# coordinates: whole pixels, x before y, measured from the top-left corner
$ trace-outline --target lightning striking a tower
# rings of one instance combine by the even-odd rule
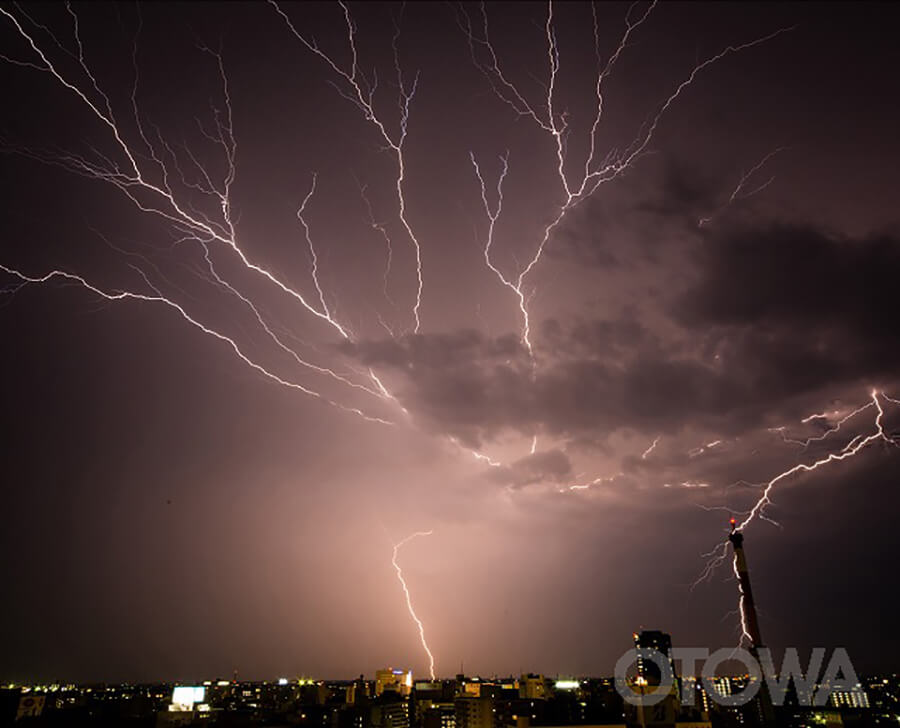
[[[149,117],[140,51],[145,24],[138,6],[132,47],[115,75],[95,62],[76,7],[66,2],[62,21],[42,22],[27,5],[0,6],[11,48],[0,56],[19,75],[52,88],[91,120],[83,145],[67,148],[52,139],[35,147],[4,140],[4,151],[61,170],[114,193],[133,215],[142,242],[126,249],[113,234],[97,233],[118,279],[86,256],[79,264],[3,259],[0,270],[11,281],[0,290],[9,299],[27,286],[63,284],[103,302],[153,306],[213,340],[227,356],[266,381],[388,432],[424,432],[497,481],[537,462],[548,453],[592,453],[589,467],[541,471],[528,483],[579,502],[629,479],[705,493],[718,481],[702,469],[726,450],[741,448],[738,437],[665,426],[639,395],[632,406],[644,417],[622,446],[608,447],[553,411],[562,398],[554,392],[556,345],[542,340],[541,318],[574,329],[577,317],[538,309],[537,278],[578,216],[651,156],[677,106],[691,106],[691,93],[719,64],[789,38],[790,25],[720,41],[680,66],[670,66],[644,118],[616,117],[614,86],[664,7],[655,1],[630,4],[614,24],[603,21],[595,4],[575,9],[549,2],[542,8],[535,33],[515,48],[530,61],[518,68],[490,4],[462,5],[447,14],[467,67],[447,73],[454,78],[470,73],[480,85],[464,99],[486,117],[491,103],[501,111],[501,121],[474,120],[475,130],[453,129],[466,143],[447,179],[433,161],[451,153],[420,132],[436,121],[435,96],[452,109],[466,105],[408,64],[424,40],[403,30],[411,9],[391,9],[373,37],[362,31],[367,11],[340,1],[315,21],[332,24],[328,38],[319,37],[302,7],[270,1],[257,9],[272,26],[266,32],[310,62],[295,75],[320,77],[353,124],[336,137],[334,154],[361,155],[346,173],[356,184],[350,197],[333,191],[335,172],[284,148],[296,179],[249,191],[241,188],[245,137],[253,116],[235,88],[245,69],[229,64],[229,44],[195,43],[192,58],[215,85],[183,108],[167,109],[179,122],[170,127]],[[418,400],[412,393],[452,356],[426,348],[452,326],[439,309],[446,292],[432,284],[443,275],[487,281],[485,297],[499,291],[490,316],[514,321],[516,345],[491,362],[499,381],[477,378],[468,388],[491,409],[493,391],[512,381],[522,389],[507,413],[471,433],[466,406],[448,389]],[[757,486],[752,507],[735,513],[734,535],[768,516],[774,492],[786,482],[860,455],[876,443],[899,444],[884,426],[885,408],[899,403],[877,389],[859,408],[827,407],[794,422],[771,419],[766,441],[800,459]],[[773,192],[770,168],[786,147],[771,147],[730,189],[689,218],[694,241],[723,227],[737,202]],[[460,268],[446,272],[451,256],[436,256],[435,210],[469,219],[477,243],[470,261],[455,238],[449,240]],[[288,202],[286,238],[263,207],[257,229],[241,222],[256,195]],[[434,678],[434,660],[397,559],[402,546],[430,531],[415,533],[393,545],[392,562]],[[566,79],[588,68],[589,112],[580,127],[566,95]],[[588,61],[570,62],[561,15],[579,11]],[[599,354],[571,370],[579,377],[611,378],[627,364]],[[529,227],[516,218],[516,184],[523,177],[540,202]],[[271,238],[302,260],[301,267],[267,258],[265,245]],[[710,553],[700,580],[708,578],[729,556],[727,539]],[[351,273],[375,279],[375,296],[353,301],[358,281]],[[822,454],[839,436],[871,415],[872,427]],[[645,336],[638,354],[683,348]],[[365,242],[341,259],[331,252],[358,233]],[[314,98],[300,98],[311,119],[320,113]],[[511,265],[502,258],[507,235],[515,241]],[[573,405],[599,409],[608,403],[586,398]],[[530,133],[525,154],[509,140]],[[658,385],[650,376],[634,386],[641,393]],[[401,350],[425,355],[397,365]],[[540,151],[550,160],[549,168],[535,172]],[[435,408],[452,411],[446,422],[436,422]],[[627,87],[622,106],[632,105],[636,90]],[[376,249],[374,269],[361,253]],[[376,146],[378,164],[361,153]],[[638,257],[658,257],[661,246]],[[449,375],[462,379],[463,364]],[[528,375],[516,379],[516,364]]]
[[[813,472],[833,464],[854,458],[871,445],[880,442],[896,447],[900,446],[897,439],[886,432],[884,422],[885,413],[882,399],[893,404],[900,404],[897,400],[874,389],[870,393],[870,401],[842,417],[820,437],[801,441],[787,440],[787,442],[796,442],[805,448],[814,440],[821,442],[831,435],[840,431],[842,424],[873,407],[876,413],[872,425],[872,430],[866,434],[858,434],[841,447],[810,462],[801,462],[782,471],[766,482],[757,485],[762,491],[749,510],[735,513],[731,520],[731,532],[727,539],[706,556],[708,560],[692,588],[712,577],[718,567],[727,559],[729,542],[733,544],[742,544],[742,532],[757,519],[775,523],[766,514],[767,507],[771,506],[773,493],[778,486],[794,476]],[[755,647],[760,646],[759,628],[748,579],[743,577],[737,548],[736,546],[733,565],[739,588],[739,613],[741,617],[741,641],[747,641]],[[825,419],[827,414],[804,417],[804,423],[815,419]]]

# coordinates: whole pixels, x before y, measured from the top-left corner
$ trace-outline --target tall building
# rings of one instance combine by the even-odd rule
[[[627,723],[645,728],[650,725],[656,728],[675,727],[679,711],[680,685],[675,669],[673,657],[671,636],[667,633],[656,630],[644,630],[633,634],[634,643],[637,654],[636,664],[637,675],[631,686],[632,691],[641,695],[654,695],[667,680],[671,680],[668,691],[662,700],[626,706]],[[668,665],[669,675],[664,676],[661,668],[654,659],[642,654],[642,650],[654,650],[661,655]]]
[[[638,651],[637,664],[638,675],[645,680],[648,685],[657,686],[661,683],[662,675],[659,667],[656,663],[641,656],[641,649],[652,649],[663,655],[668,663],[672,680],[676,683],[676,693],[678,688],[674,661],[673,657],[671,636],[667,633],[655,630],[644,630],[633,635],[635,647]]]

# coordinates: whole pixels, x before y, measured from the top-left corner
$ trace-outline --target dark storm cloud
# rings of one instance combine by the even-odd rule
[[[884,235],[857,240],[828,235],[812,227],[774,224],[763,228],[740,229],[708,237],[699,255],[700,280],[683,298],[678,310],[679,317],[688,325],[769,323],[774,324],[811,323],[817,326],[837,323],[861,328],[860,334],[881,334],[895,327],[889,325],[889,314],[900,256],[900,237]]]
[[[705,347],[718,353],[725,367],[738,371],[756,393],[770,392],[772,398],[837,383],[893,377],[900,341],[894,311],[895,272],[900,269],[900,238],[888,234],[855,240],[828,235],[811,227],[774,225],[760,229],[741,229],[706,238],[698,258],[699,274],[696,282],[679,298],[674,309],[676,319],[693,332],[708,332]]]
[[[551,449],[526,456],[510,464],[496,468],[492,468],[488,474],[491,480],[517,487],[533,484],[544,483],[560,483],[572,477],[572,465],[568,456],[559,449]]]
[[[506,428],[529,434],[540,430],[567,437],[604,436],[622,427],[647,433],[674,432],[687,424],[733,435],[764,424],[792,399],[807,394],[825,394],[836,388],[882,383],[892,376],[900,342],[894,322],[893,276],[900,267],[900,242],[890,235],[856,240],[831,237],[810,227],[775,225],[757,229],[716,229],[706,234],[687,289],[675,295],[670,309],[677,333],[666,341],[627,311],[616,319],[545,320],[540,326],[537,349],[542,366],[532,375],[525,351],[513,334],[494,339],[472,330],[345,345],[345,351],[368,365],[388,365],[404,373],[399,393],[406,406],[438,428],[476,446]]]
[[[541,353],[549,356],[565,354],[569,356],[594,359],[615,358],[638,350],[643,351],[658,350],[661,345],[659,339],[634,317],[630,311],[626,311],[619,319],[613,320],[577,320],[565,327],[558,319],[546,319],[539,328],[540,336],[538,346]]]
[[[385,365],[412,369],[423,368],[441,368],[448,369],[467,365],[473,361],[510,360],[523,357],[524,350],[516,336],[512,334],[491,338],[474,329],[463,329],[455,332],[427,335],[413,334],[400,340],[392,339],[381,341],[371,340],[358,344],[344,342],[339,346],[344,353],[356,356],[368,365]]]
[[[666,351],[629,320],[585,322],[568,331],[554,358],[542,361],[542,368],[534,374],[523,351],[516,349],[514,357],[508,355],[511,346],[473,333],[448,336],[417,335],[396,341],[363,342],[343,347],[367,364],[389,364],[404,375],[399,387],[400,400],[417,416],[424,416],[438,428],[476,445],[507,427],[527,434],[539,428],[558,434],[572,435],[582,432],[607,433],[619,427],[670,429],[687,418],[717,415],[727,410],[736,399],[742,399],[737,384],[704,364]],[[602,335],[610,331],[610,341]]]
[[[470,328],[448,334],[412,334],[399,339],[373,340],[342,344],[340,348],[345,354],[358,359],[368,366],[386,367],[404,375],[397,392],[402,402],[412,410],[415,416],[432,422],[438,430],[451,434],[471,446],[478,446],[485,433],[495,432],[513,422],[528,422],[532,417],[527,413],[531,407],[527,394],[529,364],[525,351],[515,335],[492,338]]]
[[[642,187],[643,195],[637,198],[635,208],[660,218],[680,219],[693,226],[701,215],[708,212],[715,205],[729,181],[724,179],[713,179],[709,173],[705,174],[694,164],[689,165],[671,158],[663,160],[656,185],[648,190],[646,186]]]
[[[799,422],[809,414],[864,404],[865,387],[890,378],[897,353],[891,276],[898,270],[896,237],[845,239],[818,230],[876,230],[895,218],[898,142],[896,11],[886,6],[774,4],[659,4],[608,80],[597,151],[624,150],[684,72],[723,46],[796,25],[798,30],[705,69],[666,112],[645,156],[565,217],[526,284],[537,367],[520,341],[517,301],[483,263],[486,218],[468,154],[476,151],[493,208],[499,153],[510,152],[494,260],[510,276],[528,259],[561,200],[554,141],[493,96],[449,10],[409,5],[394,43],[398,8],[369,2],[350,5],[362,77],[396,79],[395,49],[408,85],[420,70],[404,145],[404,209],[421,248],[422,334],[385,339],[381,325],[408,331],[418,262],[397,214],[396,157],[347,94],[343,79],[291,35],[270,4],[74,6],[88,64],[152,178],[163,183],[135,126],[132,98],[160,159],[182,158],[186,204],[219,220],[219,203],[193,186],[196,172],[182,142],[218,182],[228,161],[206,132],[226,116],[216,61],[196,47],[222,48],[237,145],[232,212],[247,256],[316,300],[298,207],[317,174],[308,220],[325,303],[355,337],[335,351],[336,332],[214,245],[217,269],[258,305],[263,318],[314,361],[364,378],[369,365],[410,412],[385,403],[395,427],[375,425],[273,384],[169,313],[135,302],[112,305],[65,286],[27,287],[0,304],[5,373],[6,511],[15,515],[0,534],[11,588],[0,612],[0,679],[205,679],[239,670],[243,678],[296,674],[343,678],[395,663],[421,670],[427,665],[391,564],[392,545],[409,532],[435,530],[405,547],[400,558],[441,675],[465,667],[493,675],[521,668],[551,674],[608,674],[638,624],[670,630],[678,644],[732,645],[736,587],[724,583],[687,595],[703,554],[721,538],[725,506],[744,508],[759,494],[756,484],[872,430],[872,408],[818,446],[796,447],[765,428],[784,424],[798,437],[825,433],[825,421]],[[773,510],[784,531],[756,522],[750,531],[755,587],[771,644],[841,644],[888,663],[898,640],[877,611],[890,601],[891,516],[898,501],[896,447],[870,446],[859,458],[780,483]],[[137,213],[120,190],[70,177],[21,155],[5,155],[1,261],[35,273],[68,266],[111,290],[145,283],[129,265],[146,252],[190,313],[225,327],[279,373],[307,384],[318,378],[265,336],[251,310],[217,285],[208,297],[191,272],[207,270],[198,246],[172,245],[185,231]],[[104,124],[46,72],[0,62],[6,96],[27,101],[0,109],[0,136],[31,149],[67,150],[128,165]],[[578,173],[584,128],[593,121],[595,57],[590,7],[556,7],[561,55],[558,114],[566,113],[566,170]],[[546,5],[496,4],[488,7],[503,65],[543,115],[546,75]],[[351,59],[344,14],[338,5],[283,6],[298,28],[344,67]],[[50,5],[16,9],[61,35],[62,47],[21,16],[93,102],[103,101],[80,68],[70,12]],[[727,204],[742,172],[786,142],[792,149],[771,162],[778,181],[753,197]],[[597,7],[602,56],[616,48],[628,6]],[[372,101],[391,134],[399,133],[396,85],[378,82]],[[4,55],[23,61],[40,60],[4,19]],[[338,401],[369,408],[369,395],[324,383]],[[505,464],[492,467],[447,443],[447,434]],[[870,604],[863,620],[846,615],[862,593]],[[889,405],[885,424],[895,429],[900,407]]]
[[[566,434],[583,430],[610,432],[620,427],[629,427],[643,431],[672,430],[687,421],[719,415],[740,395],[737,384],[701,363],[688,359],[674,357],[660,351],[653,354],[640,354],[614,366],[583,359],[561,363],[538,381],[538,396],[549,415],[544,423],[553,431]]]
[[[606,237],[602,235],[583,236],[567,225],[560,231],[560,245],[552,247],[548,250],[548,257],[564,260],[569,260],[577,264],[592,267],[614,269],[622,265],[621,259],[608,248]],[[598,219],[603,216],[592,205],[590,215]],[[600,229],[599,223],[593,229]]]

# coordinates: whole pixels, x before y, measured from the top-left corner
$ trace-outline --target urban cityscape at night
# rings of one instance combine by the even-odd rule
[[[900,334],[896,291],[900,267],[900,5],[887,3],[487,2],[0,2],[0,290],[3,598],[0,602],[0,726],[298,726],[318,728],[900,728],[900,629],[895,628],[900,468]]]
[[[502,678],[471,677],[460,674],[451,679],[418,680],[407,670],[386,668],[353,680],[318,680],[310,678],[278,678],[270,681],[248,682],[237,678],[206,680],[191,686],[120,684],[7,686],[3,692],[6,703],[19,705],[18,719],[28,724],[71,726],[79,725],[168,726],[199,725],[249,726],[253,725],[346,728],[514,728],[561,726],[675,726],[679,728],[742,727],[760,725],[760,708],[756,702],[740,707],[722,707],[713,697],[733,695],[747,688],[747,675],[716,677],[712,684],[713,698],[698,681],[678,678],[677,691],[690,693],[691,704],[686,706],[673,689],[664,702],[652,708],[625,704],[612,678],[549,677],[532,673]],[[896,725],[900,704],[900,675],[867,678],[851,690],[833,692],[826,705],[812,708],[798,706],[795,699],[776,709],[777,724],[799,728]]]

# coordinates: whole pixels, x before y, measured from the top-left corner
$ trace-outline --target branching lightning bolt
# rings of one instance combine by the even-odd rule
[[[367,221],[368,225],[374,230],[379,232],[385,243],[386,251],[386,258],[385,267],[383,275],[383,292],[386,299],[392,306],[395,305],[389,293],[389,279],[391,272],[393,257],[393,247],[391,239],[386,227],[383,223],[376,221],[371,203],[367,195],[367,189],[365,184],[359,184],[360,195],[366,207],[368,216]],[[386,327],[393,338],[393,333],[382,321],[382,325]]]
[[[38,62],[9,60],[48,74],[75,96],[109,131],[115,145],[127,161],[124,168],[96,150],[93,159],[71,152],[54,157],[31,152],[31,156],[89,178],[112,184],[141,211],[167,221],[180,236],[179,242],[199,242],[213,279],[248,306],[268,337],[299,364],[342,383],[399,404],[373,371],[368,372],[374,388],[359,384],[332,370],[303,360],[274,331],[255,304],[220,273],[211,260],[210,244],[221,244],[231,249],[245,268],[261,276],[301,304],[304,310],[331,326],[343,339],[352,339],[351,331],[332,314],[319,279],[318,256],[305,215],[316,189],[317,177],[313,174],[311,185],[296,214],[302,227],[311,259],[310,275],[319,301],[315,303],[265,268],[250,260],[238,242],[232,211],[231,189],[236,177],[237,142],[235,138],[229,85],[221,53],[202,45],[200,49],[214,59],[221,83],[223,109],[213,108],[213,127],[208,129],[198,122],[202,135],[223,152],[226,173],[217,182],[189,148],[175,149],[158,132],[150,135],[138,109],[137,41],[132,56],[135,80],[130,100],[139,143],[132,146],[117,122],[112,105],[85,60],[76,12],[66,5],[73,21],[77,54],[67,50],[48,29],[44,28],[59,48],[77,60],[90,85],[84,89],[67,77],[10,10],[0,9],[38,58]],[[655,0],[638,11],[633,3],[625,17],[625,29],[606,63],[602,62],[597,11],[592,5],[593,38],[597,69],[595,87],[596,105],[581,173],[566,172],[567,115],[556,110],[555,90],[560,71],[560,57],[555,33],[554,4],[549,1],[544,24],[548,80],[545,97],[539,105],[531,104],[504,72],[490,38],[487,10],[482,3],[478,31],[464,10],[460,16],[474,63],[487,78],[498,98],[550,137],[557,158],[556,171],[564,197],[527,262],[514,276],[505,275],[491,257],[495,229],[503,209],[503,184],[509,169],[509,153],[501,156],[502,168],[496,183],[496,204],[489,203],[486,183],[473,152],[469,157],[480,186],[489,228],[483,256],[487,267],[516,295],[522,319],[522,339],[534,363],[528,303],[534,291],[526,289],[526,279],[538,263],[553,232],[569,211],[624,171],[646,150],[664,113],[703,69],[730,54],[758,45],[788,30],[784,29],[743,44],[730,46],[700,63],[673,90],[624,151],[612,150],[600,160],[597,135],[603,117],[605,83],[636,32],[656,8]],[[391,41],[396,78],[399,119],[392,131],[376,107],[377,76],[372,82],[360,68],[355,21],[346,3],[339,1],[350,59],[344,66],[301,31],[275,0],[269,2],[292,35],[335,74],[334,89],[359,110],[392,154],[398,170],[394,182],[399,220],[414,249],[416,262],[416,294],[413,308],[414,332],[419,332],[423,285],[421,246],[409,220],[405,188],[407,169],[405,151],[411,107],[418,84],[418,73],[408,82],[400,65],[398,20]],[[215,200],[221,215],[210,217],[176,194],[174,183],[178,182]],[[381,232],[389,249],[385,275],[385,295],[393,248],[386,226],[376,222],[362,185],[372,227]],[[500,464],[479,451],[470,451],[473,456],[492,465]],[[532,437],[531,455],[537,451],[537,438]],[[378,318],[393,337],[394,330]]]
[[[54,156],[27,150],[18,150],[42,162],[63,167],[73,173],[113,185],[128,198],[140,212],[155,216],[170,224],[177,238],[176,245],[192,242],[199,244],[213,281],[245,304],[271,341],[299,365],[329,377],[345,385],[400,405],[370,370],[375,389],[359,384],[331,369],[304,360],[275,333],[254,302],[218,271],[209,246],[222,243],[233,251],[244,268],[260,275],[301,304],[304,310],[330,325],[343,339],[351,339],[350,333],[330,312],[318,275],[318,258],[304,214],[316,190],[316,175],[297,212],[311,256],[311,277],[320,302],[316,305],[268,270],[250,260],[238,242],[232,211],[231,188],[236,176],[237,143],[233,131],[231,99],[221,54],[201,45],[200,49],[214,58],[221,82],[224,111],[213,108],[213,127],[211,131],[198,121],[201,134],[223,152],[226,170],[218,183],[186,145],[181,148],[183,159],[157,130],[153,140],[140,116],[137,100],[138,88],[137,47],[135,42],[133,57],[135,80],[131,95],[131,104],[139,145],[131,146],[118,124],[110,101],[86,63],[75,11],[67,4],[67,12],[73,17],[77,55],[66,49],[47,27],[39,25],[63,51],[77,60],[91,87],[84,90],[60,71],[37,41],[10,11],[0,6],[0,11],[38,57],[38,63],[9,61],[47,74],[73,95],[109,130],[113,143],[128,162],[124,168],[95,149],[93,160],[71,151]],[[5,265],[3,270],[19,279],[22,285],[64,278],[110,300],[129,299],[164,303],[178,311],[184,320],[227,343],[241,360],[276,383],[296,389],[373,422],[392,424],[388,420],[367,414],[358,408],[341,404],[304,384],[276,375],[239,347],[233,338],[187,314],[185,307],[153,288],[156,296],[128,291],[109,293],[78,276],[59,269],[43,276],[30,276]],[[181,200],[173,185],[174,180],[217,201],[221,216],[215,221],[186,200]],[[401,90],[404,98],[401,145],[413,90]],[[198,176],[192,181],[186,176],[187,167]],[[400,144],[395,147],[403,162]]]
[[[510,289],[517,298],[522,321],[521,339],[533,357],[528,297],[524,287],[526,279],[541,259],[552,234],[572,209],[591,196],[602,186],[623,174],[647,149],[664,114],[701,71],[731,54],[752,48],[787,32],[791,28],[783,28],[760,38],[738,45],[731,45],[696,65],[687,77],[682,80],[658,108],[656,113],[624,151],[611,150],[602,160],[597,161],[597,133],[603,117],[604,101],[604,83],[627,46],[632,33],[646,21],[657,4],[654,0],[633,20],[632,15],[636,2],[631,5],[625,19],[626,27],[615,50],[605,65],[600,61],[599,34],[596,11],[592,4],[594,43],[598,69],[595,88],[596,110],[588,140],[590,147],[578,178],[572,180],[566,172],[566,138],[568,127],[566,113],[557,114],[554,107],[554,92],[560,67],[560,62],[554,27],[554,6],[552,0],[548,3],[545,27],[548,69],[547,95],[540,107],[532,105],[502,69],[498,55],[491,41],[487,11],[484,3],[480,5],[481,24],[477,34],[471,17],[462,10],[459,23],[468,37],[473,62],[488,80],[496,96],[518,115],[530,119],[552,139],[557,159],[557,175],[565,198],[551,220],[544,228],[543,234],[527,264],[513,277],[504,275],[490,260],[494,228],[502,210],[502,182],[508,170],[508,155],[503,157],[503,167],[497,183],[498,202],[492,211],[485,194],[485,183],[475,157],[471,153],[471,161],[482,192],[482,198],[489,223],[488,239],[485,245],[485,261],[503,285]],[[485,59],[479,61],[479,50]]]
[[[41,276],[30,276],[0,263],[0,270],[19,279],[23,283],[46,283],[55,279],[59,279],[75,283],[109,301],[131,300],[160,303],[177,312],[184,320],[204,333],[226,344],[242,362],[267,378],[281,385],[320,399],[343,410],[357,415],[370,422],[388,425],[395,424],[387,420],[366,414],[362,410],[337,403],[325,397],[320,393],[310,389],[297,382],[285,379],[272,372],[248,356],[244,352],[232,338],[216,330],[205,325],[191,315],[179,304],[162,295],[147,279],[140,270],[136,269],[154,291],[153,295],[129,291],[107,292],[92,284],[82,277],[65,271],[55,270]]]
[[[775,179],[774,175],[770,176],[767,180],[748,191],[745,188],[751,178],[771,159],[777,154],[785,150],[787,147],[778,147],[767,154],[756,164],[748,171],[743,174],[728,199],[717,213],[700,219],[698,225],[702,227],[709,225],[713,220],[727,208],[739,200],[746,199],[757,194],[767,188]]]
[[[255,302],[216,264],[218,251],[299,304],[302,310],[349,342],[355,333],[333,313],[319,279],[319,260],[306,214],[316,192],[316,173],[296,212],[310,256],[310,279],[316,293],[306,295],[248,256],[237,233],[231,190],[237,175],[237,150],[229,85],[221,53],[200,45],[200,50],[215,60],[224,107],[212,109],[212,127],[197,121],[202,136],[221,153],[226,171],[218,177],[185,145],[173,145],[139,113],[137,43],[133,51],[134,83],[130,97],[134,128],[119,126],[110,99],[87,64],[76,12],[66,3],[73,25],[75,52],[66,48],[47,27],[31,21],[77,64],[80,85],[53,62],[56,52],[5,6],[0,11],[35,55],[32,61],[0,55],[0,59],[24,69],[45,74],[75,97],[106,131],[116,154],[66,152],[53,155],[28,149],[20,153],[116,188],[140,212],[167,223],[176,245],[197,245],[206,267],[198,274],[241,302],[277,349],[291,357],[298,367],[395,407],[411,421],[412,416],[373,369],[354,372],[365,384],[332,368],[308,361],[286,343],[284,333],[262,315],[266,308]],[[729,46],[695,65],[666,96],[624,149],[612,149],[600,158],[598,135],[604,116],[605,84],[633,36],[658,6],[654,0],[642,8],[634,2],[626,13],[624,30],[606,63],[602,62],[598,18],[592,3],[593,38],[596,61],[595,104],[583,164],[568,164],[567,139],[570,133],[567,114],[558,110],[556,93],[561,67],[552,0],[548,5],[542,32],[546,40],[546,97],[531,103],[503,69],[490,36],[487,8],[482,2],[477,23],[463,10],[458,16],[475,63],[500,101],[547,137],[555,154],[554,173],[561,193],[524,260],[512,275],[496,262],[496,237],[503,215],[505,183],[511,167],[509,151],[500,155],[496,183],[490,183],[474,152],[469,155],[488,226],[482,249],[484,264],[515,297],[521,322],[520,335],[536,374],[529,305],[536,290],[528,284],[554,234],[572,210],[629,169],[647,151],[666,112],[706,68],[732,54],[751,49],[792,29],[783,28],[751,41]],[[290,33],[334,74],[333,88],[360,112],[392,157],[397,173],[391,177],[397,219],[414,252],[416,278],[411,331],[420,332],[423,291],[422,246],[410,220],[406,194],[408,171],[406,149],[411,107],[418,85],[418,75],[405,79],[400,63],[398,22],[391,42],[400,120],[389,124],[375,103],[377,77],[370,81],[361,70],[357,46],[357,27],[346,3],[339,1],[350,62],[343,66],[298,28],[278,2],[268,0]],[[188,312],[189,307],[162,293],[141,268],[135,268],[152,294],[135,290],[107,290],[74,273],[58,270],[34,276],[0,263],[0,269],[17,281],[1,293],[14,293],[26,285],[62,281],[75,284],[107,301],[131,300],[164,305],[194,327],[228,347],[241,362],[274,383],[318,399],[374,423],[391,425],[391,421],[336,401],[298,381],[272,371],[240,347],[235,339]],[[874,390],[870,401],[836,420],[840,412],[814,413],[800,422],[805,425],[822,418],[830,425],[824,433],[804,439],[790,437],[785,427],[773,428],[786,442],[804,447],[826,440],[852,418],[874,408],[874,433],[856,436],[838,450],[809,463],[799,463],[760,485],[760,495],[751,509],[734,526],[741,531],[756,519],[771,521],[765,513],[773,491],[783,480],[853,457],[878,440],[898,444],[883,430],[883,402],[900,402]],[[398,562],[399,548],[428,532],[416,532],[393,545],[392,562],[435,679],[434,660]],[[741,177],[724,207],[766,189],[774,177],[750,189],[750,180],[783,148],[773,150]],[[395,252],[387,223],[377,222],[363,184],[359,185],[371,228],[381,233],[387,247],[383,292],[390,303],[388,281]],[[706,556],[709,561],[695,584],[709,578],[728,556],[726,541]],[[453,444],[489,467],[500,468],[505,464],[448,436]],[[562,492],[585,490],[623,476],[621,472],[560,488]],[[195,196],[182,194],[186,188],[212,202],[216,212],[195,209]],[[689,452],[693,458],[721,444],[717,439]],[[707,488],[707,482],[684,480],[677,484],[684,488]],[[661,439],[658,435],[640,456],[646,461]],[[742,594],[740,608],[744,638],[747,630]],[[538,435],[532,435],[530,455],[537,453]],[[378,316],[383,327],[394,337],[394,330]]]
[[[410,106],[417,88],[418,73],[409,86],[405,82],[399,60],[399,25],[393,37],[392,46],[399,93],[399,106],[400,110],[399,131],[391,133],[374,108],[375,85],[368,82],[360,68],[356,44],[356,26],[346,4],[342,1],[338,3],[343,11],[346,26],[348,47],[351,53],[351,61],[349,70],[342,68],[312,40],[300,33],[290,18],[275,0],[269,0],[292,34],[309,50],[325,62],[342,80],[347,86],[346,91],[335,85],[339,94],[358,108],[367,122],[371,123],[394,156],[398,170],[395,184],[399,210],[398,217],[413,246],[415,255],[417,280],[416,299],[412,310],[414,321],[413,331],[417,333],[421,327],[420,313],[423,285],[421,246],[407,216],[407,206],[404,190],[406,168],[404,145],[407,137]]]
[[[839,450],[827,454],[809,463],[799,463],[781,472],[766,482],[761,484],[762,492],[753,505],[748,511],[734,513],[742,518],[733,517],[731,523],[734,531],[742,531],[756,519],[769,520],[766,516],[766,507],[770,505],[772,492],[780,483],[797,474],[813,472],[830,464],[853,458],[873,443],[880,441],[897,446],[897,441],[885,432],[883,420],[885,413],[881,399],[899,405],[899,401],[873,389],[870,393],[870,402],[854,410],[839,421],[838,425],[828,431],[820,440],[839,430],[841,424],[862,412],[872,408],[877,411],[873,423],[874,431],[864,435],[857,435]],[[693,589],[699,584],[711,578],[717,569],[725,560],[728,554],[728,543],[727,539],[710,552],[703,555],[707,560],[700,574],[691,587]],[[747,626],[743,590],[738,579],[740,592],[739,600],[742,628],[742,641],[749,638]],[[735,559],[734,569],[737,576],[737,563]],[[806,419],[811,419],[819,415],[815,415]]]
[[[795,474],[803,472],[811,472],[830,463],[842,461],[853,457],[869,445],[879,440],[894,445],[896,441],[885,433],[883,425],[884,410],[879,398],[880,394],[876,389],[870,392],[871,404],[855,410],[853,414],[863,411],[870,406],[874,406],[877,412],[874,422],[875,431],[865,437],[856,437],[836,453],[831,453],[809,464],[805,463],[800,463],[779,474],[766,483],[762,494],[744,519],[736,526],[737,530],[742,530],[764,511],[765,507],[771,503],[770,496],[773,489],[782,481]],[[893,402],[891,398],[885,398]]]
[[[839,431],[845,423],[859,414],[875,406],[874,400],[869,402],[853,410],[835,422],[835,424],[819,435],[803,439],[792,438],[787,433],[787,428],[782,426],[769,429],[773,432],[778,432],[784,442],[802,446],[804,449],[809,447],[813,442],[820,442],[825,440],[832,434]],[[807,424],[815,420],[822,419],[827,421],[834,415],[840,414],[840,411],[835,411],[830,413],[826,412],[814,414],[800,420],[802,424]],[[885,396],[885,399],[892,400]]]
[[[139,134],[151,159],[160,170],[161,182],[153,183],[137,160],[141,155],[126,142],[113,114],[107,96],[100,92],[106,110],[101,109],[84,91],[63,76],[30,34],[6,8],[0,7],[0,13],[7,18],[40,59],[39,69],[52,75],[59,83],[78,97],[92,114],[108,128],[117,146],[129,163],[126,170],[102,156],[98,163],[73,153],[66,154],[54,159],[44,158],[43,161],[60,165],[75,173],[111,184],[119,189],[140,211],[160,217],[188,235],[221,243],[231,248],[245,267],[261,275],[283,292],[295,299],[310,313],[326,322],[344,338],[349,338],[348,332],[326,311],[320,310],[308,302],[303,295],[280,280],[269,271],[250,260],[238,244],[231,212],[230,187],[235,177],[235,145],[231,123],[231,106],[227,82],[220,56],[209,50],[217,59],[223,85],[227,119],[224,123],[216,114],[217,135],[209,137],[225,149],[228,169],[221,186],[214,185],[208,173],[202,172],[208,186],[207,191],[218,199],[222,215],[221,221],[213,221],[200,212],[188,210],[188,205],[179,202],[169,182],[171,172],[144,132],[139,116],[136,117]],[[82,65],[94,88],[99,90],[99,85],[82,58]],[[150,200],[144,203],[138,196],[138,192],[146,195]],[[166,151],[174,155],[172,148],[160,140]]]
[[[256,306],[250,299],[240,292],[230,283],[219,275],[210,256],[210,251],[205,243],[200,243],[204,251],[204,256],[214,280],[221,286],[243,302],[250,309],[260,326],[279,349],[291,356],[298,365],[328,376],[348,386],[365,392],[373,396],[394,399],[380,382],[376,382],[377,390],[355,382],[327,367],[317,365],[302,359],[295,349],[288,346],[271,328],[265,320]]]
[[[303,229],[306,242],[309,250],[311,261],[311,275],[318,294],[322,310],[327,316],[331,317],[318,277],[318,257],[313,243],[311,237],[309,224],[304,216],[307,206],[315,193],[317,180],[317,175],[313,173],[310,189],[297,211],[296,215]]]

